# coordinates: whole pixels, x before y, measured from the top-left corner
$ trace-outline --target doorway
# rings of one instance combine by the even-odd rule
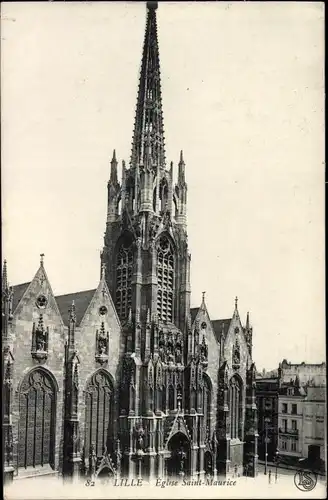
[[[191,451],[190,444],[189,440],[185,434],[178,432],[172,436],[168,444],[168,448],[171,454],[168,460],[167,469],[168,475],[172,477],[185,476],[190,476],[190,459]]]

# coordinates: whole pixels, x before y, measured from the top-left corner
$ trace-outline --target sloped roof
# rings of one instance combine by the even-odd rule
[[[26,282],[28,283],[25,283],[13,286],[13,312],[14,312],[18,305],[24,294],[31,282]]]
[[[196,318],[197,314],[199,310],[199,307],[195,307],[197,308],[191,308],[190,310],[191,316],[191,320],[192,324],[193,324]]]
[[[91,301],[97,289],[93,289],[84,291],[71,293],[69,294],[57,296],[55,298],[64,323],[66,325],[68,325],[69,319],[69,310],[71,306],[73,300],[74,300],[76,312],[76,325],[79,325],[85,313],[87,308]]]
[[[219,342],[221,338],[223,332],[225,337],[226,337],[228,332],[231,320],[231,318],[227,318],[229,319],[223,319],[213,320],[212,323],[213,328],[217,341]]]

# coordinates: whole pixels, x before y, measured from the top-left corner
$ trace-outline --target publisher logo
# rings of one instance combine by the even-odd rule
[[[297,471],[294,476],[294,481],[295,485],[299,490],[304,492],[313,490],[315,487],[317,483],[317,475],[313,472],[309,471],[305,471],[301,470],[303,471]]]

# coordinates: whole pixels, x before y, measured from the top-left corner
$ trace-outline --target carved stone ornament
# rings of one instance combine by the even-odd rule
[[[40,313],[39,321],[37,327],[33,322],[32,339],[32,343],[31,354],[33,358],[39,361],[47,360],[48,354],[49,332],[48,328],[45,329],[43,322],[43,317]]]
[[[106,333],[105,329],[104,322],[102,322],[100,330],[96,332],[96,353],[95,357],[96,361],[102,364],[107,362],[108,361],[109,339],[109,335],[108,330]]]
[[[39,309],[43,309],[47,306],[48,302],[48,300],[45,295],[41,294],[37,297],[36,302],[36,304]]]
[[[233,349],[232,358],[232,368],[235,370],[240,368],[240,347],[238,339],[236,339]]]
[[[99,309],[99,314],[102,316],[106,315],[108,311],[107,307],[103,305],[103,307],[102,305]]]

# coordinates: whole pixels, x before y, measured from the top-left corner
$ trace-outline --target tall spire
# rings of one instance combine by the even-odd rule
[[[147,2],[147,17],[139,83],[132,147],[131,162],[132,167],[143,165],[147,162],[151,162],[152,166],[165,167],[164,136],[161,92],[159,55],[157,33],[157,21],[156,16],[157,2]]]

